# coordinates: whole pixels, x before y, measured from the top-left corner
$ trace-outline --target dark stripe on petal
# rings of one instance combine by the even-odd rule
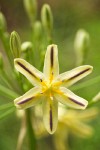
[[[40,79],[41,82],[44,80]]]
[[[68,99],[81,106],[86,106],[84,104],[72,98],[68,97]]]
[[[53,126],[52,115],[52,107],[50,105],[50,130],[52,131]]]
[[[19,65],[31,75],[35,78],[37,78],[35,74],[34,74],[27,68],[25,67],[27,66],[25,66],[19,62],[17,62],[18,64]]]
[[[53,63],[55,62],[53,62],[54,56],[54,48],[52,46],[51,49],[50,57],[51,63],[51,69],[53,67]]]
[[[18,105],[23,104],[33,99],[33,97],[31,97],[26,99],[25,99],[17,103]]]
[[[77,77],[86,72],[90,70],[90,68],[86,69],[82,71],[68,79],[69,80],[71,80]]]

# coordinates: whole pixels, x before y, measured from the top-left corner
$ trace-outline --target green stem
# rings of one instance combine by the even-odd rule
[[[4,118],[9,115],[15,111],[15,107],[12,108],[1,114],[0,115],[0,120]]]
[[[10,51],[9,40],[9,39],[4,36],[4,33],[0,32],[0,34],[1,40],[5,49],[5,51],[9,60],[11,67],[13,66],[11,59]]]
[[[1,73],[0,71],[1,76],[0,77],[0,82],[1,80],[0,84],[4,85],[9,88],[11,89],[12,88],[10,84],[8,82],[6,78],[5,80],[5,78]]]
[[[74,90],[79,90],[79,89],[87,87],[99,82],[100,80],[100,76],[98,76],[94,78],[79,84],[78,84],[70,89]]]
[[[1,72],[2,76],[6,79],[9,84],[11,88],[12,89],[17,92],[20,93],[20,91],[17,85],[17,83],[15,83],[14,84],[13,79],[14,81],[13,76],[9,76],[5,71],[4,68]]]
[[[31,109],[27,109],[26,112],[26,122],[28,135],[29,138],[29,142],[30,150],[37,150],[36,144],[36,140],[34,131],[32,126],[31,113]]]
[[[10,103],[4,104],[0,106],[0,111],[2,111],[2,110],[14,107],[14,105],[11,101]]]
[[[0,85],[0,93],[5,95],[9,97],[10,98],[14,99],[19,96],[18,94],[11,90],[7,88],[2,85]]]

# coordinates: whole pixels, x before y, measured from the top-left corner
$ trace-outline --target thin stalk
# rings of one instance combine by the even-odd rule
[[[1,114],[0,115],[0,120],[4,118],[9,115],[15,111],[15,107],[12,108]]]
[[[9,41],[4,35],[4,33],[0,32],[1,41],[2,41],[4,48],[6,53],[11,66],[12,68],[13,65],[11,59],[11,55],[9,54],[10,50]]]
[[[29,140],[29,144],[30,150],[37,150],[37,147],[35,135],[32,125],[31,114],[31,109],[27,109],[26,112],[26,119],[27,131]]]
[[[0,107],[0,111],[5,110],[3,109],[7,109],[15,106],[14,105],[11,101],[10,103],[1,105]]]
[[[22,150],[22,146],[24,141],[24,139],[26,135],[26,122],[25,115],[22,119],[21,127],[20,130],[17,143],[17,147],[16,150]]]
[[[16,91],[16,93],[22,94],[23,93],[23,88],[22,87],[23,87],[23,84],[22,81],[21,81],[22,79],[19,79],[19,77],[18,77],[18,80],[17,79],[15,79],[14,74],[13,74],[14,72],[8,74],[7,72],[5,72],[4,68],[0,71],[0,79],[1,79],[1,81],[3,81],[4,84],[5,84],[5,86],[9,87],[10,89],[12,89],[13,91]],[[20,77],[21,75],[19,75]],[[10,75],[10,74],[12,74]],[[14,82],[13,81],[14,81]],[[15,81],[16,81],[16,82]],[[21,82],[21,83],[20,82]],[[19,84],[20,83],[20,84]],[[19,88],[20,87],[20,88]]]
[[[16,83],[12,82],[15,80],[10,78],[14,78],[13,77],[8,75],[5,71],[6,70],[2,70],[1,72],[3,77],[6,79],[9,84],[11,88],[12,89],[16,91],[17,92],[19,92],[19,90],[16,85]]]
[[[10,98],[14,99],[19,96],[18,94],[11,90],[7,88],[2,85],[0,85],[0,93],[1,93],[9,97]]]
[[[5,80],[5,77],[1,75],[0,78],[0,82],[1,80],[0,84],[4,85],[9,88],[11,89],[12,88],[10,84],[8,82],[6,78]],[[0,73],[1,73],[1,72],[0,71]]]

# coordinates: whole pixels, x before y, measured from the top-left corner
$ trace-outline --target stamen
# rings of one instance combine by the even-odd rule
[[[62,81],[60,81],[53,83],[53,86],[60,86],[62,83]]]
[[[51,72],[50,77],[50,84],[52,82],[53,78],[53,72]]]
[[[58,90],[54,90],[54,92],[55,92],[66,97],[70,100],[77,104],[81,105],[82,106],[86,106],[84,104],[70,97],[69,97],[62,92],[63,91]]]
[[[53,92],[55,92],[61,95],[63,95],[63,92],[59,90],[55,89],[53,89]]]
[[[46,83],[43,81],[41,82],[42,86],[43,86],[47,88],[48,87]]]

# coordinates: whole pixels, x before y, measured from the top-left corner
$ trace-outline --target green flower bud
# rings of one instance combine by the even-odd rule
[[[0,54],[0,70],[4,69],[3,68],[3,57],[1,52]]]
[[[32,43],[27,41],[27,42],[22,43],[21,48],[22,52],[25,52],[32,49],[33,46]]]
[[[36,40],[40,40],[42,36],[42,25],[40,21],[36,21],[33,26],[34,36]]]
[[[92,102],[96,102],[100,101],[100,92],[93,98]]]
[[[21,47],[21,41],[19,36],[17,32],[15,31],[14,30],[11,34],[10,39],[10,47],[14,58],[16,58],[20,57]]]
[[[24,0],[23,3],[24,1],[24,5],[28,16],[31,22],[34,22],[35,18],[36,20],[37,10],[37,0]]]
[[[44,27],[44,29],[47,31],[45,32],[51,33],[53,28],[53,17],[50,6],[48,4],[44,4],[41,11],[41,17],[42,23]]]
[[[77,32],[74,44],[75,51],[77,59],[77,63],[76,61],[77,65],[82,65],[84,62],[86,58],[88,50],[89,50],[89,35],[85,30],[81,29],[79,30],[77,31],[79,32]]]
[[[0,31],[4,32],[8,29],[7,28],[6,20],[4,16],[0,11]]]

